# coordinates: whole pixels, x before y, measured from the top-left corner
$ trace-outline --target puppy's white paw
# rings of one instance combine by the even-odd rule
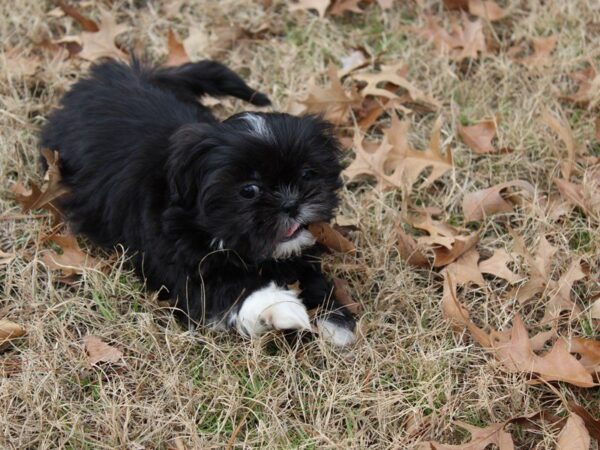
[[[319,319],[316,323],[317,329],[322,337],[327,341],[337,346],[342,347],[350,345],[355,342],[355,334],[352,330],[337,323],[326,319]]]
[[[236,317],[236,327],[241,334],[252,337],[261,335],[272,329],[285,329],[310,330],[310,320],[304,305],[294,292],[283,289],[272,283],[270,285],[253,293],[245,299]]]

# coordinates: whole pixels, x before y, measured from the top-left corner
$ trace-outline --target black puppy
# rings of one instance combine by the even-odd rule
[[[256,105],[269,105],[268,97],[249,88],[240,77],[218,62],[203,61],[174,68],[150,69],[135,60],[131,66],[112,60],[93,66],[88,77],[77,82],[62,100],[61,107],[52,113],[42,131],[41,146],[59,151],[63,183],[70,189],[59,205],[73,230],[87,235],[95,243],[111,248],[120,244],[134,253],[135,266],[150,288],[158,291],[194,322],[234,328],[244,335],[253,337],[274,329],[311,329],[307,309],[321,307],[315,324],[323,336],[339,346],[353,342],[355,323],[351,313],[332,298],[332,284],[321,274],[318,245],[305,226],[314,222],[329,221],[338,203],[336,192],[340,187],[339,145],[329,125],[318,117],[299,117],[278,113],[240,113],[220,123],[197,99],[204,94],[234,96]],[[301,296],[287,289],[287,284],[300,281]]]

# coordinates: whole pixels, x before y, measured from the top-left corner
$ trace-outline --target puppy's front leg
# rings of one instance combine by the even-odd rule
[[[273,329],[282,330],[310,330],[310,320],[305,306],[293,291],[282,288],[272,282],[268,285],[253,292],[245,298],[238,311],[232,318],[231,322],[241,334],[250,337],[257,337]]]

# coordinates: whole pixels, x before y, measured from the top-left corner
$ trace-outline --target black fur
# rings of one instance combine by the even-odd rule
[[[59,151],[63,183],[71,190],[59,203],[73,231],[84,234],[97,244],[111,248],[120,244],[133,253],[137,270],[152,290],[160,290],[162,298],[169,298],[191,321],[208,323],[222,321],[231,312],[237,311],[244,298],[273,281],[282,287],[299,280],[303,291],[302,298],[308,308],[322,306],[325,314],[349,328],[354,328],[354,321],[349,312],[331,299],[332,285],[321,273],[318,247],[309,248],[300,255],[281,261],[270,257],[295,218],[304,225],[313,222],[330,220],[338,202],[336,192],[340,185],[339,145],[327,123],[316,117],[298,117],[277,113],[263,113],[255,115],[268,126],[269,133],[265,136],[253,131],[247,115],[240,113],[220,123],[197,99],[204,94],[235,96],[259,106],[271,104],[266,96],[253,90],[233,72],[219,63],[208,61],[187,64],[176,68],[150,69],[135,61],[130,65],[108,61],[92,67],[90,75],[76,83],[62,100],[61,107],[52,113],[42,131],[41,146]],[[239,192],[250,183],[261,188],[257,198],[245,199]]]

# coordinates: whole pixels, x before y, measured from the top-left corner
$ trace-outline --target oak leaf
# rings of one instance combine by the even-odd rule
[[[82,250],[74,236],[68,235],[56,235],[51,237],[51,240],[57,244],[62,249],[62,255],[52,250],[48,250],[43,253],[41,259],[51,270],[61,270],[65,279],[74,275],[83,273],[84,269],[96,269],[101,265],[100,261],[87,254]]]
[[[481,286],[485,285],[481,270],[479,269],[478,262],[480,257],[479,252],[474,248],[473,247],[453,262],[445,267],[444,271],[449,273],[457,284],[464,285],[471,283]]]
[[[598,373],[600,376],[600,341],[598,340],[578,337],[573,337],[569,343],[569,352],[578,354],[582,357],[578,361],[591,373]]]
[[[119,35],[127,31],[129,27],[123,24],[118,24],[112,14],[106,11],[102,11],[100,15],[100,19],[97,32],[84,31],[80,36],[80,40],[82,49],[78,56],[89,61],[94,61],[101,58],[113,58],[124,60],[128,56],[115,45],[115,38]]]
[[[596,441],[600,442],[600,420],[595,419],[586,409],[571,400],[568,404],[569,410],[573,412],[583,420],[587,429],[590,434]]]
[[[329,12],[332,15],[337,16],[342,15],[346,12],[351,12],[359,14],[365,12],[359,7],[359,3],[363,0],[335,0]]]
[[[495,148],[492,142],[496,134],[497,128],[495,120],[485,120],[475,125],[467,126],[463,126],[459,124],[458,129],[459,134],[464,142],[477,154],[484,154],[497,153],[499,150]]]
[[[478,263],[478,267],[481,272],[493,275],[500,278],[504,279],[510,283],[513,284],[519,281],[522,278],[508,268],[507,264],[514,259],[504,250],[495,250],[491,257]]]
[[[562,98],[582,106],[588,106],[592,109],[600,100],[600,75],[593,66],[579,71],[573,72],[568,76],[577,84],[577,91],[569,95],[563,95]]]
[[[401,224],[397,223],[396,226],[396,231],[397,239],[396,246],[402,259],[406,261],[410,265],[416,267],[428,267],[431,265],[427,257],[417,248],[417,244],[414,238],[405,232],[402,228]]]
[[[360,91],[363,96],[369,95],[393,99],[399,99],[399,95],[389,90],[377,86],[381,83],[390,83],[406,90],[412,101],[429,105],[436,109],[440,108],[442,104],[422,91],[400,74],[405,68],[404,64],[400,62],[390,66],[382,66],[379,73],[356,74],[352,75],[355,80],[366,82],[368,84]]]
[[[520,193],[532,198],[534,193],[535,189],[529,182],[522,180],[515,180],[502,183],[489,188],[469,193],[464,196],[462,206],[464,217],[466,222],[479,221],[491,215],[502,213],[509,213],[514,211],[514,206],[512,200],[514,195],[509,195],[508,189],[516,187],[522,188]]]
[[[583,419],[576,414],[572,413],[569,417],[564,427],[559,434],[557,442],[556,450],[589,450],[591,442],[589,433],[587,430]]]
[[[340,82],[336,67],[330,64],[328,71],[330,82],[329,86],[325,87],[312,86],[308,92],[308,98],[299,102],[305,107],[303,112],[310,113],[320,113],[324,115],[324,118],[333,123],[339,125],[344,123],[348,120],[352,107],[360,105],[361,99],[353,86],[349,91],[345,90]]]
[[[122,359],[123,353],[118,349],[107,344],[97,337],[90,335],[86,335],[83,339],[86,351],[88,355],[88,361],[91,366],[94,366],[101,362],[112,363],[117,363]]]

